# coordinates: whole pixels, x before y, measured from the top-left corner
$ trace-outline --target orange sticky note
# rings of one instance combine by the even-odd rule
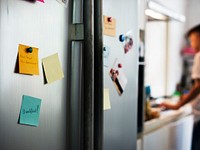
[[[23,74],[38,75],[39,75],[38,58],[38,48],[33,47],[20,44],[19,43],[18,52],[19,68],[19,73]],[[32,48],[32,50],[30,51],[28,51],[28,48]]]
[[[116,35],[116,19],[111,17],[105,16],[103,16],[104,20],[103,33],[105,35],[111,36],[115,37]]]

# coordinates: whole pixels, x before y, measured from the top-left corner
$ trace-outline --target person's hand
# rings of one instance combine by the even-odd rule
[[[176,110],[180,108],[180,107],[179,103],[173,104],[168,102],[164,102],[160,104],[159,107],[164,107],[162,108],[169,109]]]
[[[183,94],[182,96],[181,94],[180,101],[181,101],[185,99],[187,99],[185,98],[189,95],[187,94]]]

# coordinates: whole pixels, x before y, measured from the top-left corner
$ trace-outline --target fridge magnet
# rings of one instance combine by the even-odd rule
[[[38,48],[37,48],[30,46],[19,44],[18,49],[18,57],[19,73],[21,74],[38,75],[39,75],[38,58]]]
[[[109,36],[115,37],[116,35],[116,19],[112,17],[107,16],[103,16],[103,20],[104,18],[103,23],[103,34]]]
[[[45,58],[42,59],[42,64],[44,72],[45,80],[46,78],[47,83],[51,83],[57,80],[64,78],[64,76],[61,66],[58,56],[58,53],[54,54]]]
[[[104,110],[108,110],[111,109],[110,99],[110,95],[109,90],[108,88],[104,88]]]
[[[22,98],[21,110],[20,111],[19,124],[29,125],[34,126],[38,126],[39,124],[40,109],[41,105],[41,99],[29,96],[23,95]]]
[[[68,0],[57,0],[60,4],[66,8],[68,7]]]
[[[110,66],[109,65],[109,61],[110,51],[110,47],[106,46],[104,46],[103,49],[104,65],[106,67]]]
[[[109,74],[111,79],[113,82],[119,95],[121,96],[124,91],[128,81],[123,71],[123,67],[122,63],[119,62],[118,59],[115,59],[115,60],[111,69],[110,70]]]
[[[119,37],[119,41],[122,42],[124,50],[124,52],[125,54],[129,52],[132,48],[133,46],[133,42],[132,31],[127,32],[124,36],[124,34],[121,34]]]
[[[43,3],[44,3],[44,0],[36,0]]]

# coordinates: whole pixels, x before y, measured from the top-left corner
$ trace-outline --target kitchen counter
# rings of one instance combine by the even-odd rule
[[[172,122],[174,122],[178,120],[191,114],[192,114],[192,108],[190,104],[187,104],[185,105],[179,109],[177,110],[170,110],[162,111],[159,118],[153,119],[149,121],[146,121],[144,124],[144,128],[143,135],[147,134],[156,130]]]
[[[190,150],[191,148],[191,141],[192,137],[193,125],[194,118],[192,112],[192,108],[191,104],[188,103],[177,110],[169,110],[161,111],[160,113],[160,117],[145,122],[144,125],[144,129],[142,133],[138,134],[137,145],[137,150],[167,150],[171,149],[182,150]],[[170,103],[176,103],[179,99],[179,97],[174,97],[170,99],[163,99],[160,101],[167,101]],[[154,109],[158,109],[160,108],[156,108]],[[159,101],[156,102],[159,103]]]

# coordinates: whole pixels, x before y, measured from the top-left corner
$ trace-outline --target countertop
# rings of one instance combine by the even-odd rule
[[[144,129],[143,134],[147,134],[155,130],[160,128],[165,125],[178,120],[182,118],[191,114],[192,114],[192,108],[191,104],[187,104],[185,105],[179,109],[177,110],[170,110],[162,111],[159,118],[153,119],[149,121],[146,121],[144,124]]]

